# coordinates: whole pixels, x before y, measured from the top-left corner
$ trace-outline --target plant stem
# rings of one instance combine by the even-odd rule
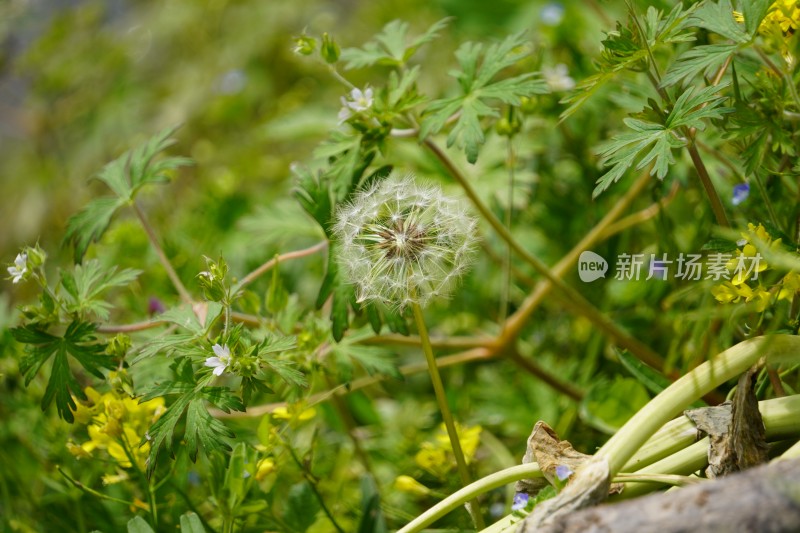
[[[496,488],[518,480],[542,477],[542,473],[537,463],[529,463],[505,469],[482,478],[456,492],[443,500],[416,518],[396,533],[417,533],[443,516],[479,495],[490,491]]]
[[[154,328],[167,324],[168,322],[160,320],[152,320],[150,321],[144,321],[136,323],[120,325],[107,324],[98,326],[96,330],[99,333],[113,334],[114,333],[132,333]]]
[[[662,358],[651,349],[619,328],[614,322],[604,315],[578,292],[567,284],[555,273],[518,243],[508,230],[482,201],[470,183],[438,145],[427,137],[423,142],[437,157],[462,187],[473,204],[483,217],[495,230],[502,239],[509,244],[513,251],[526,261],[564,295],[564,299],[573,311],[584,316],[596,327],[614,339],[620,346],[625,348],[642,361],[657,368],[661,368],[663,364]]]
[[[272,258],[242,278],[236,286],[234,292],[237,292],[271,269],[277,264],[287,260],[305,257],[327,248],[328,244],[327,239],[305,249],[297,250],[285,253]]]
[[[730,226],[723,204],[712,182],[709,174],[696,147],[693,138],[687,148],[700,180],[708,198],[718,226],[726,227]]]
[[[711,360],[699,366],[668,387],[641,409],[595,454],[608,460],[610,476],[615,476],[641,446],[662,426],[693,402],[719,385],[745,371],[764,355],[769,363],[777,363],[784,359],[797,358],[800,351],[800,337],[784,334],[751,338],[736,345],[721,353]]]
[[[183,302],[189,305],[193,303],[192,297],[181,281],[161,246],[155,233],[148,221],[143,211],[140,207],[137,202],[133,201],[131,205],[141,224],[162,265],[173,284]]]
[[[512,250],[510,244],[506,243],[506,249],[503,258],[503,276],[500,299],[500,307],[498,317],[498,323],[504,323],[508,312],[508,304],[510,295]],[[514,170],[516,163],[516,159],[513,144],[513,136],[509,136],[507,140],[507,158],[508,178],[507,203],[505,217],[505,226],[510,230],[512,225],[514,182]]]
[[[317,487],[317,480],[300,459],[290,444],[286,440],[281,437],[279,437],[284,446],[289,452],[293,460],[301,471],[308,484],[318,501],[322,510],[338,533],[346,533],[339,525],[328,508],[322,496]]]
[[[430,342],[421,307],[414,301],[412,308],[421,342],[426,359],[436,398],[449,438],[462,484],[466,487],[471,483],[471,479],[461,445],[454,420],[448,404],[444,388]],[[478,501],[474,500],[467,506],[478,530],[483,529],[483,522]]]
[[[133,506],[135,502],[123,500],[106,495],[88,487],[79,481],[73,478],[63,471],[57,464],[56,468],[60,474],[74,486],[80,490],[98,498],[129,506]]]

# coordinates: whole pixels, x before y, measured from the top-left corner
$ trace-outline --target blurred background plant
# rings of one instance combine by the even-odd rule
[[[630,177],[592,200],[602,170],[596,148],[619,132],[628,113],[639,113],[655,94],[641,69],[598,89],[569,120],[559,120],[571,103],[559,101],[597,71],[600,42],[619,43],[605,33],[627,18],[625,1],[336,1],[42,1],[8,0],[0,4],[0,255],[11,265],[22,247],[37,244],[48,253],[45,269],[53,280],[75,259],[72,248],[62,245],[69,218],[108,189],[92,178],[110,161],[164,129],[181,124],[169,153],[190,157],[195,164],[170,171],[171,184],[143,190],[138,198],[176,272],[196,299],[211,290],[196,279],[210,268],[206,258],[224,256],[234,284],[277,255],[317,245],[327,235],[292,195],[298,173],[331,131],[372,131],[371,108],[393,65],[348,69],[346,87],[319,53],[364,46],[387,22],[408,20],[410,35],[420,35],[445,17],[434,45],[418,47],[419,93],[455,97],[452,54],[465,41],[497,42],[521,30],[532,46],[519,71],[540,71],[548,93],[523,98],[492,123],[475,166],[454,149],[451,156],[498,218],[511,222],[514,237],[546,264],[554,265],[634,186]],[[276,263],[270,275],[251,278],[235,309],[256,334],[225,331],[241,355],[256,357],[267,332],[295,338],[284,355],[310,379],[308,390],[277,383],[253,393],[262,410],[224,420],[239,442],[231,454],[192,461],[184,448],[162,461],[152,481],[128,474],[146,454],[123,458],[114,437],[145,438],[139,426],[127,428],[125,417],[163,399],[114,411],[130,397],[120,384],[95,393],[88,375],[77,374],[90,401],[77,410],[77,428],[38,406],[48,394],[44,375],[24,385],[20,367],[23,350],[9,331],[21,322],[17,307],[36,299],[37,284],[4,282],[0,296],[0,421],[2,524],[9,531],[119,531],[137,513],[167,530],[193,510],[209,530],[236,526],[244,531],[317,531],[396,528],[458,487],[419,350],[389,333],[375,340],[363,316],[338,344],[330,336],[330,310],[313,311],[327,263],[322,253]],[[459,359],[472,339],[499,334],[503,320],[521,307],[536,273],[529,265],[514,263],[513,284],[504,273],[505,246],[484,226],[484,255],[451,300],[430,305],[437,355],[457,354],[443,372],[451,405],[466,434],[470,467],[477,477],[518,463],[535,420],[546,420],[578,449],[590,453],[653,395],[636,364],[619,356],[608,340],[588,319],[568,313],[563,299],[550,298],[526,320],[512,355],[481,362],[481,351]],[[712,279],[694,282],[606,280],[584,285],[573,272],[564,277],[617,324],[663,356],[665,376],[681,374],[756,329],[796,328],[796,308],[747,303],[739,283],[726,298]],[[777,200],[796,196],[795,128],[774,120],[776,83],[751,55],[736,66],[749,76],[753,106],[734,125],[743,137],[768,122],[772,142],[744,152],[746,172],[728,160],[738,154],[717,130],[704,137],[705,159],[735,228],[764,221],[775,240],[797,215],[796,203]],[[593,250],[609,259],[621,253],[699,253],[709,242],[714,219],[688,157],[678,157],[665,180],[648,180],[624,217]],[[143,272],[125,290],[115,290],[110,324],[139,323],[181,303],[172,283],[134,213],[122,211],[87,258]],[[447,190],[458,191],[438,160],[411,140],[391,137],[379,147],[385,161],[442,181]],[[773,14],[761,29],[765,55],[775,58],[797,51],[797,39]],[[130,370],[134,384],[151,386],[169,372],[163,360],[150,357]],[[508,513],[513,502],[507,491],[495,490],[482,501],[492,518]],[[641,14],[651,5],[668,13],[674,2],[632,2]],[[469,517],[455,513],[442,522],[453,527],[468,527]],[[380,494],[382,519],[370,524],[365,520]],[[655,52],[660,60],[675,60],[681,44]],[[778,276],[780,301],[795,278]],[[763,167],[772,171],[762,184],[753,172]],[[753,191],[741,189],[742,176],[753,177]],[[115,419],[123,432],[99,432]],[[735,255],[736,243],[711,243]],[[712,32],[702,29],[699,43],[713,42]],[[796,390],[796,376],[788,375],[784,386]],[[80,409],[97,410],[92,425]],[[771,393],[765,376],[758,390]]]

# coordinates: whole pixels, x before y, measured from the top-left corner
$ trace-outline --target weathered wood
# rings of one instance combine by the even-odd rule
[[[538,533],[686,533],[698,531],[706,533],[800,533],[800,459],[792,459],[754,468],[722,478],[674,491],[640,498],[613,505],[603,505],[562,516],[558,523],[537,529]]]

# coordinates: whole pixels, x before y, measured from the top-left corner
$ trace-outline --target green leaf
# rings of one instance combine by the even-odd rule
[[[144,359],[160,354],[167,357],[177,353],[179,355],[189,355],[197,351],[197,347],[192,343],[197,340],[198,336],[192,333],[174,333],[174,334],[156,337],[148,341],[138,349],[138,354],[129,364],[133,365]]]
[[[195,310],[188,306],[184,305],[170,309],[159,315],[159,320],[161,320],[173,323],[187,330],[196,336],[203,336],[214,322],[220,315],[222,311],[222,305],[217,302],[207,302],[205,321],[201,324]]]
[[[167,170],[191,164],[191,159],[180,157],[167,158],[154,163],[155,157],[176,142],[170,138],[178,127],[172,127],[163,130],[140,145],[107,164],[98,174],[97,178],[105,183],[116,193],[118,197],[126,201],[132,201],[136,193],[144,185],[150,183],[159,183],[168,181]]]
[[[622,364],[633,376],[636,380],[647,388],[652,394],[658,394],[671,385],[671,381],[663,375],[654,369],[633,356],[626,350],[617,350],[617,354]]]
[[[273,359],[265,361],[265,364],[277,374],[282,379],[288,383],[300,387],[307,387],[308,383],[303,373],[295,368],[296,363],[289,361]]]
[[[613,382],[603,379],[596,382],[587,393],[580,405],[579,412],[582,419],[588,424],[596,429],[611,434],[615,433],[632,416],[642,407],[647,404],[650,399],[644,386],[634,379],[616,377]]]
[[[683,127],[701,130],[705,129],[705,123],[701,120],[709,118],[721,119],[723,114],[735,111],[735,109],[730,107],[720,108],[726,97],[718,95],[722,90],[726,88],[727,84],[715,86],[709,86],[695,93],[693,87],[688,88],[676,101],[665,123],[668,128],[674,129]]]
[[[388,531],[380,505],[380,496],[375,483],[372,477],[368,475],[363,475],[361,479],[361,520],[358,529],[358,533],[388,533]]]
[[[774,2],[774,0],[743,0],[741,3],[747,33],[752,37],[754,37],[761,23],[768,12],[770,7]]]
[[[176,400],[150,429],[140,445],[149,442],[151,447],[147,463],[147,476],[151,477],[155,468],[159,451],[164,448],[172,455],[173,445],[173,438],[176,427],[185,414],[186,418],[183,440],[185,440],[190,459],[194,462],[201,446],[206,456],[218,451],[222,452],[232,450],[227,440],[235,437],[234,433],[221,422],[210,415],[205,405],[206,401],[210,401],[224,410],[234,409],[243,411],[244,405],[231,392],[221,387],[209,387],[198,389],[192,384],[182,380],[192,378],[188,373],[193,371],[188,359],[183,367],[179,365],[179,372],[184,372],[179,377],[179,381],[166,383],[150,390],[140,401],[144,401],[158,395],[180,394]]]
[[[55,398],[59,417],[70,423],[74,421],[72,410],[77,409],[73,396],[84,401],[86,397],[80,384],[70,369],[68,355],[77,360],[86,371],[99,378],[104,378],[101,369],[113,369],[117,366],[113,358],[104,354],[105,344],[97,342],[93,334],[97,325],[73,320],[62,337],[54,336],[47,332],[38,324],[28,324],[11,330],[12,335],[17,341],[26,345],[26,355],[20,362],[20,372],[24,375],[26,387],[46,361],[53,357],[53,363],[50,378],[41,402],[41,410],[46,410]]]
[[[83,264],[75,265],[73,272],[61,271],[61,284],[66,292],[65,302],[68,312],[85,318],[87,313],[92,313],[102,320],[107,320],[109,315],[108,311],[113,306],[100,297],[103,292],[113,287],[126,285],[135,280],[141,271],[130,269],[124,269],[118,272],[116,267],[104,268],[98,260],[94,259]]]
[[[156,533],[151,527],[144,519],[139,516],[135,516],[134,518],[128,521],[127,526],[127,533]]]
[[[296,338],[292,336],[286,337],[276,336],[268,336],[260,345],[258,349],[258,354],[261,358],[265,355],[287,351],[296,348],[297,345]]]
[[[703,2],[700,5],[689,18],[688,22],[723,36],[738,43],[746,43],[750,38],[742,25],[736,22],[733,15],[734,10],[731,4],[730,0],[721,0],[717,3],[709,2]],[[745,0],[745,4],[752,0]]]
[[[221,422],[210,415],[207,410],[202,399],[194,398],[189,402],[187,410],[185,438],[189,456],[194,463],[198,454],[199,446],[202,446],[204,453],[208,455],[216,451],[231,451],[231,445],[225,440],[236,437],[234,433]]]
[[[226,387],[204,387],[199,391],[201,396],[224,412],[229,413],[233,410],[238,411],[244,411],[245,407],[239,397],[234,394],[231,390]]]
[[[365,43],[362,48],[348,48],[343,50],[340,57],[346,62],[345,69],[350,69],[367,67],[375,65],[380,65],[396,67],[401,67],[413,56],[420,47],[436,38],[441,30],[445,28],[451,19],[445,18],[435,23],[422,35],[413,39],[407,44],[408,23],[398,20],[391,21],[375,36],[374,40]]]
[[[103,197],[91,201],[80,211],[74,215],[68,220],[64,238],[64,243],[70,243],[74,247],[75,261],[80,262],[92,242],[97,242],[107,229],[116,210],[127,204],[123,198]]]
[[[283,310],[288,302],[288,292],[283,283],[279,274],[279,263],[276,262],[272,272],[271,282],[265,297],[265,303],[267,310],[274,315]]]
[[[453,116],[460,113],[447,138],[447,147],[455,145],[464,150],[470,163],[476,163],[479,148],[485,141],[481,119],[488,117],[499,117],[499,111],[487,103],[492,101],[512,105],[520,105],[521,98],[548,92],[547,84],[535,73],[528,73],[491,83],[497,74],[518,62],[529,54],[524,32],[520,32],[486,48],[485,52],[482,44],[466,42],[456,52],[456,57],[461,67],[461,71],[451,71],[450,75],[457,79],[463,95],[432,101],[425,110],[420,132],[421,139],[437,133],[446,126]]]
[[[289,489],[286,509],[283,515],[284,522],[290,527],[291,531],[298,533],[304,533],[316,521],[316,517],[320,509],[319,502],[315,496],[311,487],[307,481],[303,481],[294,485]]]
[[[635,131],[617,135],[598,152],[601,157],[601,163],[605,165],[612,165],[611,169],[598,180],[597,184],[592,197],[596,197],[614,183],[618,182],[627,170],[635,161],[641,152],[664,137],[671,134],[662,125],[631,118],[626,118],[623,122]],[[663,156],[663,152],[659,150],[653,157]],[[642,168],[641,164],[636,168]]]
[[[720,107],[725,98],[717,94],[726,86],[709,86],[695,93],[694,88],[690,87],[680,95],[666,119],[664,125],[633,118],[626,118],[623,122],[633,131],[615,136],[598,151],[602,164],[613,166],[608,172],[599,178],[592,197],[596,197],[614,183],[616,183],[648,148],[653,146],[639,161],[635,168],[641,169],[655,161],[651,175],[655,174],[660,180],[665,177],[669,168],[675,161],[672,151],[685,145],[682,139],[684,128],[695,128],[702,131],[705,127],[704,119],[713,118],[721,118],[724,113],[733,112],[733,108]]]
[[[360,330],[354,331],[340,342],[332,347],[332,352],[338,363],[337,368],[343,373],[343,380],[350,380],[352,376],[352,366],[351,359],[358,362],[370,375],[378,374],[390,376],[396,379],[402,379],[402,375],[399,370],[392,352],[382,347],[360,344],[360,342],[372,336],[371,332],[367,327]]]
[[[181,533],[206,533],[206,531],[199,516],[193,512],[188,512],[180,516],[180,527]]]
[[[75,249],[75,262],[81,261],[90,243],[98,240],[107,229],[116,210],[132,202],[139,189],[146,184],[168,181],[167,171],[191,163],[190,159],[178,157],[166,158],[154,163],[155,156],[175,142],[169,138],[177,128],[170,128],[164,130],[138,147],[126,153],[109,163],[98,173],[97,178],[104,183],[116,194],[116,198],[101,198],[93,200],[80,211],[69,219],[64,241],[72,243]]]
[[[706,77],[719,70],[723,63],[738,50],[739,44],[712,44],[692,48],[679,56],[666,72],[661,81],[661,87],[667,87],[692,78],[702,72]]]

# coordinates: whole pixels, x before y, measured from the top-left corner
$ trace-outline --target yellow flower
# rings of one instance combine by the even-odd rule
[[[113,475],[105,475],[101,477],[103,485],[109,485],[119,483],[125,481],[129,479],[129,477],[125,471],[119,471],[118,469],[117,474]]]
[[[468,463],[473,459],[479,443],[482,429],[480,425],[469,427],[463,426],[456,421],[456,430],[465,458]],[[440,433],[435,437],[439,446],[449,451],[452,451],[450,441],[446,431],[446,428],[443,423],[440,427]]]
[[[301,406],[292,406],[288,407],[284,406],[279,406],[274,409],[271,414],[273,418],[281,420],[289,420],[295,418],[299,421],[305,421],[314,418],[316,411],[312,406],[301,411],[300,410]]]
[[[800,275],[796,272],[790,272],[785,276],[781,282],[781,288],[778,295],[778,300],[787,299],[792,299],[800,290]]]
[[[90,440],[78,446],[73,443],[66,444],[70,453],[79,458],[90,457],[94,450],[104,450],[122,468],[132,467],[131,457],[140,468],[144,468],[146,459],[150,449],[149,444],[139,445],[149,427],[166,411],[163,398],[157,398],[141,403],[121,392],[112,391],[102,394],[88,387],[85,392],[89,400],[86,405],[78,401],[75,412],[76,420],[87,424],[87,430]],[[121,480],[111,475],[108,482],[117,482]]]
[[[401,475],[396,478],[394,485],[394,488],[402,492],[407,492],[419,496],[426,496],[431,493],[430,489],[411,477],[406,475]]]
[[[771,5],[769,10],[759,27],[759,32],[764,33],[768,33],[771,27],[779,27],[783,33],[787,33],[791,30],[796,31],[800,22],[800,1],[796,0],[778,0]],[[734,17],[737,22],[744,22],[744,17],[740,12],[734,11]]]
[[[268,457],[262,459],[257,463],[256,472],[255,476],[256,480],[261,481],[274,471],[276,466],[273,458]]]
[[[444,478],[451,469],[455,467],[455,462],[451,445],[445,426],[442,424],[433,442],[423,442],[420,450],[415,456],[415,463],[438,478]],[[456,423],[456,429],[465,459],[468,463],[473,460],[480,440],[481,426],[466,427]]]
[[[422,443],[420,451],[415,456],[415,460],[416,464],[433,475],[438,478],[444,478],[454,465],[454,462],[448,460],[447,453],[444,449],[437,447],[432,443],[427,442]]]
[[[796,0],[778,0],[772,4],[770,10],[762,22],[759,28],[760,31],[765,31],[769,25],[774,25],[779,26],[782,32],[787,33],[791,30],[797,31],[800,24],[800,1]]]
[[[70,441],[67,444],[68,451],[75,457],[78,459],[89,458],[91,457],[91,453],[85,449],[85,448]]]
[[[715,299],[721,303],[725,304],[738,302],[741,297],[737,286],[730,282],[726,281],[719,285],[716,285],[711,288],[711,292]]]

